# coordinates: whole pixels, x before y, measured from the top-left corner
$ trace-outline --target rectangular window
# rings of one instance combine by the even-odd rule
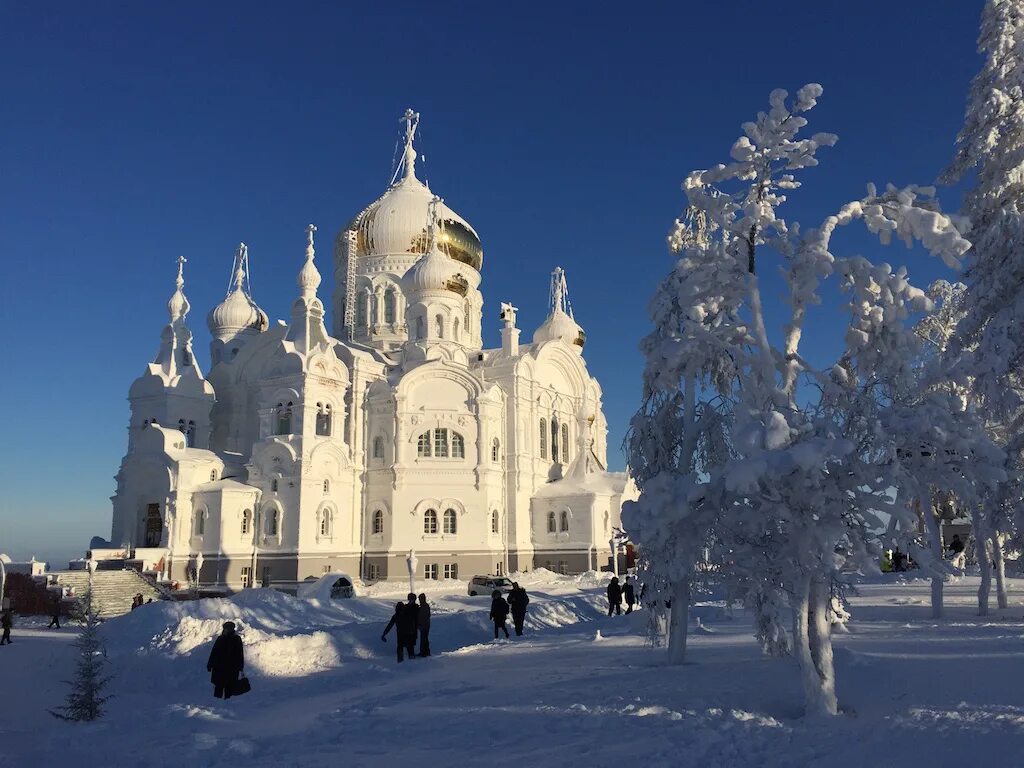
[[[438,578],[439,568],[437,563],[424,564],[424,578],[428,580],[437,580]]]
[[[495,574],[499,576],[503,576],[504,575],[503,568],[503,564],[499,561],[496,565]]]
[[[241,570],[241,581],[243,588],[248,588],[252,586],[251,581],[251,567],[243,567]]]
[[[326,575],[327,574],[331,571],[331,567],[328,563],[328,565],[324,565],[322,568],[322,574]]]
[[[444,565],[444,579],[458,579],[458,563],[448,563]]]
[[[417,452],[419,457],[431,457],[431,446],[430,442],[431,438],[431,433],[429,430],[421,434],[418,439]]]
[[[434,432],[434,456],[440,458],[444,458],[448,457],[448,429],[436,429]]]
[[[541,459],[547,459],[547,424],[546,419],[541,418],[539,425],[539,434],[540,438],[539,449]]]
[[[373,563],[369,563],[367,570],[367,576],[369,580],[377,580],[381,578],[381,569],[379,564]]]
[[[558,561],[558,574],[566,575],[568,571],[568,565],[566,561]]]

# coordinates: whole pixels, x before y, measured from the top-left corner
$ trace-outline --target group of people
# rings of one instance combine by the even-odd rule
[[[144,604],[152,602],[152,598],[147,599],[149,600],[144,600],[142,593],[137,593],[133,599],[131,607],[131,611],[133,611]]]
[[[622,615],[622,602],[624,601],[626,605],[626,615],[632,613],[636,602],[635,589],[630,577],[626,575],[624,583],[620,585],[618,577],[613,576],[609,583],[607,590],[608,602],[608,616],[617,615]]]
[[[500,590],[495,589],[492,593],[492,601],[489,616],[494,625],[494,640],[499,639],[499,631],[504,632],[505,638],[509,639],[509,633],[506,624],[507,618],[511,614],[513,620],[515,635],[522,636],[526,613],[529,598],[525,590],[517,582],[513,582],[512,588],[509,592],[507,600],[502,596]]]
[[[430,626],[430,608],[424,593],[420,593],[417,604],[417,596],[410,592],[405,603],[400,602],[396,603],[395,611],[380,638],[386,643],[388,633],[395,627],[397,636],[397,662],[402,662],[406,653],[410,659],[418,657],[422,658],[430,656],[429,634]],[[420,642],[419,652],[416,651],[417,634]]]

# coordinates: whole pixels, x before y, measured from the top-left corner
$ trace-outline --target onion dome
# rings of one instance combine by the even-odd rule
[[[356,255],[360,257],[407,254],[426,254],[429,245],[428,230],[429,226],[428,207],[434,195],[426,184],[415,175],[416,151],[412,145],[419,115],[408,109],[403,119],[406,123],[406,144],[396,177],[388,191],[365,209],[351,221],[346,230],[356,232]],[[478,235],[469,223],[446,205],[438,206],[437,219],[442,228],[438,238],[438,246],[444,255],[480,271],[483,259],[483,249]]]
[[[313,236],[317,229],[315,225],[311,224],[307,228],[307,243],[305,260],[297,279],[297,284],[303,297],[311,299],[316,298],[316,293],[322,279],[320,274],[315,265],[314,260],[315,253]]]
[[[264,332],[269,326],[269,321],[265,312],[258,307],[245,288],[246,273],[248,264],[247,257],[247,248],[243,242],[239,247],[236,257],[237,268],[234,274],[234,287],[230,290],[225,299],[211,310],[207,318],[208,328],[215,339],[224,340],[244,331]]]
[[[183,291],[184,282],[183,275],[183,264],[187,261],[183,256],[179,256],[178,261],[178,271],[176,279],[176,288],[167,304],[171,325],[183,324],[188,313],[191,307]]]
[[[534,332],[533,341],[536,344],[560,340],[572,346],[576,351],[581,353],[587,336],[582,328],[574,319],[568,293],[564,270],[560,267],[556,267],[551,276],[550,312],[544,323]]]

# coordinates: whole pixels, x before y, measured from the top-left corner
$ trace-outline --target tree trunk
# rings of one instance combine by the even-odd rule
[[[812,717],[835,715],[838,711],[834,687],[834,676],[832,672],[832,653],[830,640],[826,643],[822,643],[821,621],[827,622],[827,601],[822,600],[822,589],[816,586],[813,591],[813,604],[812,599],[811,576],[800,576],[795,586],[794,599],[794,649],[798,660],[805,697],[806,715]],[[812,622],[818,637],[814,642],[819,661],[827,668],[828,677],[824,677],[812,654],[812,641],[810,635],[810,627]],[[812,603],[814,607],[814,618],[810,617]],[[827,636],[827,627],[824,633]]]
[[[687,578],[673,583],[672,588],[668,652],[669,664],[678,665],[685,663],[688,628],[688,612],[690,601],[690,583]]]
[[[831,623],[828,615],[831,595],[828,583],[822,578],[816,578],[810,584],[809,603],[812,614],[809,618],[809,637],[811,656],[822,682],[822,691],[832,715],[837,712],[837,699],[835,689],[834,661],[831,634]]]
[[[929,548],[935,561],[935,569],[941,568],[942,558],[942,549],[941,532],[932,508],[931,498],[929,489],[924,489],[919,496],[919,503],[929,540]],[[931,601],[933,618],[943,618],[943,589],[944,577],[940,572],[931,577]]]
[[[991,587],[991,571],[989,557],[986,544],[988,539],[985,530],[982,513],[975,507],[972,511],[972,526],[974,530],[976,549],[976,556],[980,572],[981,580],[978,592],[978,601],[979,615],[987,616],[989,612],[989,598]]]
[[[994,566],[997,601],[998,608],[1003,609],[1008,608],[1008,601],[1005,577],[1005,561],[1003,553],[1003,539],[1001,534],[997,532],[993,532],[991,536],[992,557]]]

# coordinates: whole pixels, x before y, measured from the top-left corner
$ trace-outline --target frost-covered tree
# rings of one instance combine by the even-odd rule
[[[985,62],[971,84],[963,127],[957,139],[958,151],[942,180],[953,183],[973,174],[973,185],[965,196],[963,212],[970,219],[973,248],[968,257],[965,277],[964,314],[949,349],[959,361],[960,382],[969,386],[971,396],[983,408],[989,430],[1006,450],[1007,480],[987,499],[984,509],[971,509],[982,582],[979,594],[979,611],[988,613],[989,574],[987,548],[991,546],[997,574],[997,594],[1000,607],[1007,605],[1003,575],[1003,542],[1015,529],[1017,547],[1023,525],[1020,480],[1024,464],[1024,333],[1024,170],[1024,2],[1020,0],[988,0],[983,10],[978,45]]]
[[[60,719],[75,721],[92,721],[102,717],[105,702],[110,698],[104,692],[112,677],[106,672],[107,662],[105,647],[99,633],[100,619],[92,603],[92,594],[90,589],[83,598],[81,612],[83,627],[74,644],[78,652],[74,679],[67,682],[70,688],[65,704],[50,712]]]
[[[794,173],[817,164],[816,151],[837,141],[832,134],[801,135],[822,88],[808,84],[791,99],[780,89],[770,95],[770,109],[743,126],[744,134],[732,145],[732,162],[690,174],[683,184],[689,211],[669,239],[681,256],[650,304],[654,330],[641,345],[647,359],[644,380],[645,405],[631,423],[631,465],[642,491],[640,499],[623,511],[625,524],[644,554],[649,572],[673,583],[686,582],[701,550],[709,541],[729,555],[724,571],[757,610],[758,637],[783,647],[790,641],[800,666],[808,714],[837,713],[829,618],[832,593],[843,568],[877,568],[878,532],[886,530],[881,512],[904,523],[889,529],[912,531],[910,506],[892,498],[891,488],[905,479],[898,443],[884,427],[901,413],[907,419],[917,405],[911,397],[916,338],[907,324],[911,313],[931,310],[931,301],[908,282],[904,271],[832,253],[832,238],[838,228],[860,220],[886,244],[894,235],[908,243],[918,241],[953,268],[970,246],[950,219],[939,212],[931,188],[868,188],[866,197],[846,204],[816,228],[805,230],[778,215],[788,193],[801,187]],[[820,302],[820,282],[837,274],[850,297],[851,320],[837,364],[818,371],[800,355],[799,346],[808,309]],[[774,261],[786,279],[790,317],[773,341],[765,320],[758,271]],[[946,486],[950,462],[936,462],[938,486]]]

